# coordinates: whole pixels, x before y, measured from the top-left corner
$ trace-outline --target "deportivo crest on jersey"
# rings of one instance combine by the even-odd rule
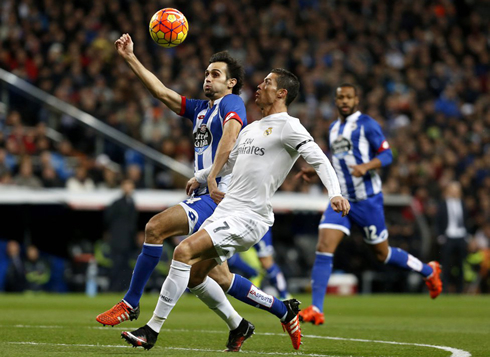
[[[381,180],[378,174],[375,170],[371,170],[365,175],[361,177],[357,177],[352,174],[351,166],[357,165],[369,162],[379,153],[389,148],[380,126],[375,120],[368,116],[358,111],[349,116],[344,120],[339,119],[331,124],[329,138],[330,147],[332,154],[332,162],[339,180],[343,194],[351,200],[363,200],[380,192],[382,187]]]
[[[344,158],[347,154],[352,154],[352,150],[353,146],[352,141],[341,135],[339,135],[332,144],[331,146],[332,154],[336,157],[340,159]]]
[[[263,135],[266,136],[270,135],[272,133],[272,129],[274,128],[270,127],[267,129],[266,129]]]
[[[194,134],[194,140],[195,152],[199,155],[203,153],[211,144],[212,142],[212,135],[206,124],[202,124],[199,128]]]

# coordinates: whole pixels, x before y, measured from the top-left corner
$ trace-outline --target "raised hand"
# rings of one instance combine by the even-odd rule
[[[126,59],[128,57],[133,53],[134,44],[129,34],[126,33],[121,36],[118,40],[116,40],[114,44],[117,51],[119,55]]]

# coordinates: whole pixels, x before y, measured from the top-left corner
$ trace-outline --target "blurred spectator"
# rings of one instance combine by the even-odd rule
[[[103,181],[102,181],[97,184],[97,188],[106,189],[114,189],[118,187],[119,187],[119,173],[115,166],[111,165],[106,167],[103,170]]]
[[[144,183],[142,175],[142,171],[140,166],[135,164],[134,164],[127,166],[126,173],[126,178],[132,181],[137,189],[144,188]]]
[[[48,188],[61,188],[65,186],[63,182],[58,176],[56,172],[52,167],[48,166],[47,166],[42,169],[41,176],[43,187]]]
[[[40,291],[46,288],[46,284],[50,281],[51,274],[49,262],[44,259],[40,257],[39,251],[37,247],[33,245],[28,245],[26,253],[26,260],[25,265],[26,281],[27,285],[26,286],[27,290],[32,291]]]
[[[75,176],[69,178],[66,183],[66,188],[71,191],[91,191],[95,189],[95,185],[92,179],[88,177],[87,171],[85,167],[79,164],[75,171]]]
[[[19,174],[13,178],[13,183],[18,186],[21,186],[33,188],[41,188],[42,184],[41,180],[33,174],[33,168],[31,158],[26,155],[22,160],[20,164]]]
[[[7,256],[9,261],[7,271],[5,282],[5,291],[10,292],[21,292],[25,290],[26,286],[26,280],[24,263],[21,257],[21,249],[19,243],[15,241],[11,240],[7,242]]]
[[[121,185],[123,196],[114,202],[105,210],[104,219],[109,235],[109,239],[110,253],[112,264],[110,275],[110,291],[124,291],[129,283],[132,271],[129,265],[131,254],[135,248],[135,241],[137,229],[137,225],[138,213],[133,199],[134,183],[130,180],[124,180]]]
[[[463,273],[463,263],[467,254],[467,240],[468,232],[466,227],[467,217],[467,211],[462,199],[461,185],[457,182],[450,182],[445,191],[445,200],[440,204],[437,217],[438,241],[441,246],[441,263],[444,268],[443,271],[444,289],[447,291],[452,291],[452,286],[455,285],[455,291],[459,293],[463,292],[463,284],[464,280]]]
[[[468,256],[465,262],[465,279],[469,284],[468,293],[490,293],[490,223],[486,222],[482,228],[477,231],[473,239],[470,240],[468,247]]]

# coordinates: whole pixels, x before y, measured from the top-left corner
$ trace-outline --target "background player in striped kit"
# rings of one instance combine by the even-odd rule
[[[418,259],[399,248],[391,248],[388,243],[388,233],[385,222],[383,207],[382,182],[375,169],[388,165],[392,162],[392,153],[390,147],[383,134],[380,125],[373,119],[357,110],[359,99],[356,87],[351,84],[342,84],[337,88],[335,102],[340,116],[329,128],[329,143],[332,154],[332,162],[340,183],[343,195],[348,198],[351,204],[351,210],[348,216],[342,217],[335,213],[329,205],[323,215],[319,227],[319,236],[315,261],[312,271],[312,305],[300,312],[300,320],[318,325],[324,323],[323,305],[329,278],[332,272],[333,258],[336,248],[345,235],[350,235],[351,224],[359,226],[364,234],[364,240],[372,249],[378,261],[405,269],[418,272],[424,277],[432,298],[436,298],[442,292],[442,284],[440,278],[440,266],[438,262],[423,263]],[[316,174],[312,168],[304,168],[296,177],[302,177],[308,181],[311,176]]]

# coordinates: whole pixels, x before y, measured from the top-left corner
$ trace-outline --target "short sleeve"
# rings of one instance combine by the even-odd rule
[[[179,114],[180,115],[193,121],[194,123],[197,113],[198,113],[207,105],[208,101],[204,100],[194,99],[189,99],[182,95],[181,110]]]
[[[293,119],[288,121],[283,130],[282,135],[282,139],[283,143],[296,151],[299,151],[300,147],[310,142],[313,142],[313,138],[304,126],[300,123],[298,119]]]
[[[386,150],[390,149],[389,143],[387,141],[382,131],[381,127],[374,119],[370,118],[370,119],[367,123],[365,130],[366,130],[366,136],[368,140],[373,151],[378,154]]]
[[[220,117],[223,118],[223,124],[230,120],[234,119],[241,123],[242,127],[245,127],[247,124],[247,119],[246,114],[245,105],[242,99],[238,95],[230,94],[223,97],[223,98],[220,104]]]

